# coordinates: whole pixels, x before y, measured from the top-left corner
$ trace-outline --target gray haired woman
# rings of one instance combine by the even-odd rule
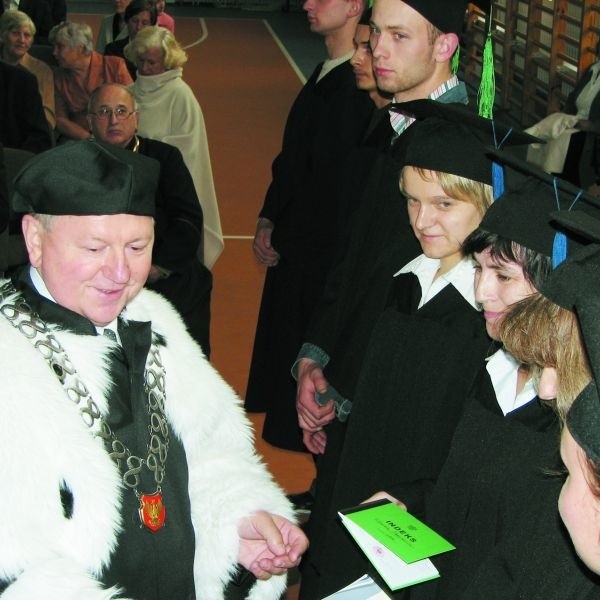
[[[51,69],[46,63],[31,56],[28,52],[34,40],[36,28],[32,20],[26,13],[16,10],[5,11],[0,18],[0,58],[3,62],[15,66],[19,65],[29,71],[36,77],[46,119],[51,130],[56,126],[54,91],[54,77]]]
[[[207,135],[202,111],[193,91],[183,79],[183,66],[187,60],[187,55],[170,31],[160,26],[150,26],[141,30],[125,48],[124,53],[126,58],[136,65],[138,75],[132,89],[139,108],[139,132],[143,136],[159,140],[177,147],[180,151],[193,179],[196,191],[201,203],[204,216],[204,233],[203,252],[204,264],[211,269],[223,249],[223,238],[215,189],[213,181]]]
[[[106,57],[93,50],[92,30],[87,24],[66,22],[54,27],[50,33],[50,41],[53,46],[53,53],[59,66],[55,74],[56,127],[61,136],[68,139],[86,139],[91,136],[87,126],[87,105],[91,92],[103,83],[119,83],[125,85],[131,84],[132,80],[124,60],[119,57],[110,56]]]

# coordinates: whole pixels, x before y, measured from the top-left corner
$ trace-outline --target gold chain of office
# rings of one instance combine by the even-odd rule
[[[97,430],[93,433],[102,439],[109,450],[109,455],[121,472],[124,485],[131,489],[139,496],[137,489],[140,482],[140,472],[145,465],[152,474],[159,490],[164,477],[169,444],[169,429],[164,407],[165,399],[165,370],[153,335],[151,347],[146,361],[144,387],[148,399],[149,429],[148,457],[142,458],[132,455],[130,451],[116,436],[104,419],[99,409],[62,346],[44,321],[34,313],[25,300],[17,291],[12,282],[7,281],[0,288],[0,312],[41,354],[62,385],[68,397],[78,408],[83,421],[91,430],[97,422]]]

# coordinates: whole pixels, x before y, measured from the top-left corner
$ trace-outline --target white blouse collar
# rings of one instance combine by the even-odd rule
[[[473,260],[469,257],[464,258],[448,272],[434,279],[439,268],[440,260],[429,258],[423,254],[409,262],[393,276],[408,273],[412,273],[418,278],[422,292],[422,296],[419,308],[442,290],[449,284],[453,285],[465,300],[476,309],[481,310],[475,299],[474,286],[474,276],[475,272]]]

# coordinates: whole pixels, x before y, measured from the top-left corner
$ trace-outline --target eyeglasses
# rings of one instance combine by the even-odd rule
[[[102,120],[106,120],[112,118],[113,113],[117,120],[122,121],[128,119],[135,111],[130,111],[124,107],[117,107],[113,109],[106,107],[102,107],[95,112],[89,113]]]

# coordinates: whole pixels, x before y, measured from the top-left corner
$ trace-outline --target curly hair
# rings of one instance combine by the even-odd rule
[[[59,39],[65,42],[71,48],[75,48],[82,45],[84,54],[89,55],[93,50],[93,34],[90,26],[84,23],[76,23],[67,21],[54,26],[49,33],[49,40],[52,45]]]

